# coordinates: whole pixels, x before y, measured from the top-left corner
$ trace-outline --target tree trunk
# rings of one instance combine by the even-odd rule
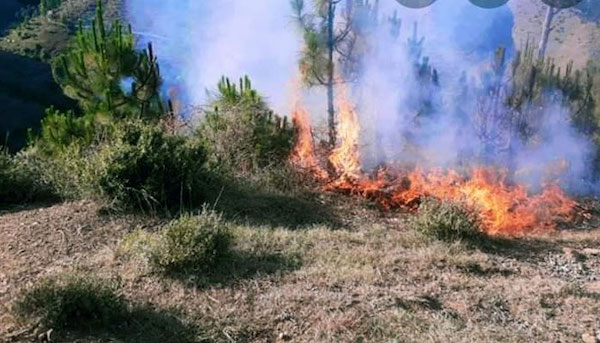
[[[542,33],[541,38],[539,45],[538,52],[538,59],[542,59],[545,57],[550,34],[552,30],[552,24],[554,17],[557,12],[553,7],[547,5],[547,10],[545,18],[542,29]]]
[[[327,41],[328,49],[327,88],[328,114],[329,142],[330,147],[334,148],[336,144],[336,139],[337,135],[336,130],[334,100],[334,60],[335,38],[334,34],[335,14],[335,6],[333,0],[328,0],[328,43]]]

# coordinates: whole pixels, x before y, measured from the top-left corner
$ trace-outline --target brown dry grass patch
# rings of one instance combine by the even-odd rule
[[[0,235],[5,238],[0,244],[0,259],[3,264],[0,279],[0,303],[8,304],[24,284],[36,282],[42,277],[75,269],[121,279],[124,294],[132,303],[149,305],[156,313],[168,313],[181,327],[193,331],[193,341],[228,342],[576,342],[600,329],[600,295],[594,286],[600,276],[600,256],[593,251],[600,241],[599,231],[575,231],[514,241],[489,241],[479,247],[431,241],[409,229],[402,215],[383,215],[358,203],[340,204],[328,199],[346,221],[336,230],[323,225],[293,230],[284,227],[258,226],[234,224],[234,252],[213,275],[186,274],[173,279],[152,273],[142,261],[121,254],[121,238],[139,227],[154,232],[160,223],[151,223],[139,218],[100,216],[94,204],[78,203],[7,214],[0,218]],[[24,340],[34,333],[29,323],[13,322],[11,313],[1,308],[0,336]],[[146,337],[138,331],[134,336],[96,335],[76,338],[78,342],[103,342],[116,337],[117,341],[134,342]],[[75,339],[67,333],[57,340],[69,341]],[[13,335],[28,329],[21,337]]]

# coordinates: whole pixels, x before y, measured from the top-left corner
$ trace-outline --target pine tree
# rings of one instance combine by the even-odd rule
[[[336,70],[335,55],[341,53],[342,47],[352,39],[352,24],[348,16],[340,21],[336,19],[339,12],[337,6],[343,0],[314,0],[315,13],[311,14],[305,12],[305,5],[304,0],[291,0],[293,12],[304,34],[305,50],[300,62],[300,69],[306,83],[310,86],[325,86],[327,91],[327,103],[329,138],[329,146],[334,147],[336,143],[336,130],[334,100],[334,86],[340,80],[335,79],[343,76]],[[340,28],[336,28],[336,22],[342,22]]]
[[[548,105],[557,103],[570,109],[572,123],[580,132],[591,135],[598,130],[598,126],[594,111],[596,100],[593,93],[594,85],[593,77],[589,71],[574,70],[572,61],[563,69],[555,65],[554,61],[548,58],[538,59],[532,46],[527,45],[524,51],[517,54],[512,67],[512,84],[506,100],[508,106],[526,117],[525,114]],[[528,124],[520,125],[521,134],[527,136],[532,135],[535,128]]]
[[[125,28],[119,20],[109,27],[104,22],[102,2],[98,0],[95,17],[90,28],[84,28],[80,21],[73,47],[53,61],[53,75],[63,89],[66,95],[78,101],[82,109],[87,113],[100,113],[118,117],[137,115],[144,117],[156,117],[161,115],[163,110],[159,92],[161,82],[158,64],[151,43],[145,51],[136,51],[134,39],[130,26]],[[126,83],[130,83],[130,90],[124,89]]]

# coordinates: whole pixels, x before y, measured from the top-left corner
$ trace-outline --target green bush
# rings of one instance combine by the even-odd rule
[[[207,179],[204,166],[206,159],[202,144],[196,140],[182,136],[167,133],[158,123],[145,123],[140,120],[118,120],[106,125],[100,130],[96,130],[90,140],[74,139],[70,142],[57,140],[58,145],[41,144],[51,140],[45,134],[25,153],[36,166],[42,180],[47,184],[52,185],[54,192],[64,199],[92,198],[116,210],[136,210],[151,211],[176,209],[199,206],[204,199]]]
[[[220,257],[225,256],[230,247],[232,239],[230,229],[217,213],[204,210],[199,216],[185,216],[170,223],[162,232],[160,242],[153,256],[153,263],[157,269],[167,272],[190,271],[207,271],[213,268]]]
[[[31,140],[30,144],[35,145],[39,151],[49,156],[54,156],[66,150],[72,145],[76,144],[82,147],[88,147],[105,134],[110,131],[111,125],[109,120],[103,121],[92,115],[77,116],[71,111],[63,113],[53,108],[46,109],[46,114],[41,124],[41,131],[39,137]]]
[[[96,169],[92,177],[95,187],[94,191],[103,199],[108,200],[118,208],[140,209],[173,208],[199,205],[203,198],[203,187],[205,180],[203,169],[206,156],[200,144],[191,139],[176,135],[167,134],[163,129],[156,125],[145,124],[138,121],[124,123],[118,128],[113,139],[104,143],[93,158],[92,164]]]
[[[414,228],[425,235],[433,238],[445,241],[470,240],[477,238],[481,236],[480,224],[476,214],[464,205],[456,202],[441,201],[434,199],[426,199],[420,206],[417,215],[411,219],[411,223]]]
[[[167,274],[185,272],[208,272],[212,270],[220,258],[228,254],[232,241],[231,229],[227,223],[222,220],[221,216],[205,208],[202,213],[196,216],[187,215],[171,222],[156,234],[151,234],[140,231],[128,236],[123,243],[124,250],[131,254],[141,256],[149,262],[152,269],[158,272]]]
[[[261,169],[281,165],[286,161],[293,146],[294,131],[292,126],[288,124],[286,119],[275,115],[251,86],[250,81],[247,77],[240,80],[239,87],[231,83],[229,79],[223,78],[218,87],[219,93],[210,110],[205,113],[205,118],[197,132],[207,151],[209,164],[211,168],[232,176],[240,176],[244,177]]]
[[[94,156],[95,152],[89,147],[83,147],[77,144],[72,144],[53,152],[52,156],[47,155],[36,148],[31,148],[25,151],[23,154],[35,169],[43,183],[47,185],[51,188],[53,193],[63,200],[78,200],[84,198],[93,198],[97,192],[95,186],[96,182],[97,162]]]
[[[16,301],[14,309],[16,314],[22,318],[38,320],[47,327],[59,329],[89,329],[117,323],[125,317],[127,312],[126,302],[120,293],[118,285],[114,282],[110,282],[87,275],[70,274],[65,276],[50,278],[42,281],[31,288],[24,291]]]
[[[34,201],[50,200],[55,196],[51,186],[44,181],[35,165],[23,154],[12,156],[4,149],[0,148],[0,205],[19,204]]]

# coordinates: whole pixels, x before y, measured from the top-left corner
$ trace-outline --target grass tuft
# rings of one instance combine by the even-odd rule
[[[426,199],[419,208],[419,213],[410,221],[413,228],[425,235],[432,238],[444,241],[473,240],[480,238],[482,234],[479,220],[474,212],[461,203],[442,201],[434,199]]]
[[[126,302],[119,291],[118,283],[84,275],[74,274],[69,274],[59,277],[49,278],[24,291],[16,302],[14,311],[21,318],[39,320],[44,326],[59,329],[90,329],[118,323],[125,318],[127,310]]]
[[[209,272],[215,267],[220,258],[228,254],[232,243],[231,227],[222,220],[221,216],[214,212],[204,208],[200,214],[196,216],[186,215],[171,222],[155,235],[139,231],[125,238],[122,246],[127,253],[144,257],[148,261],[154,271],[166,274],[197,272]]]

